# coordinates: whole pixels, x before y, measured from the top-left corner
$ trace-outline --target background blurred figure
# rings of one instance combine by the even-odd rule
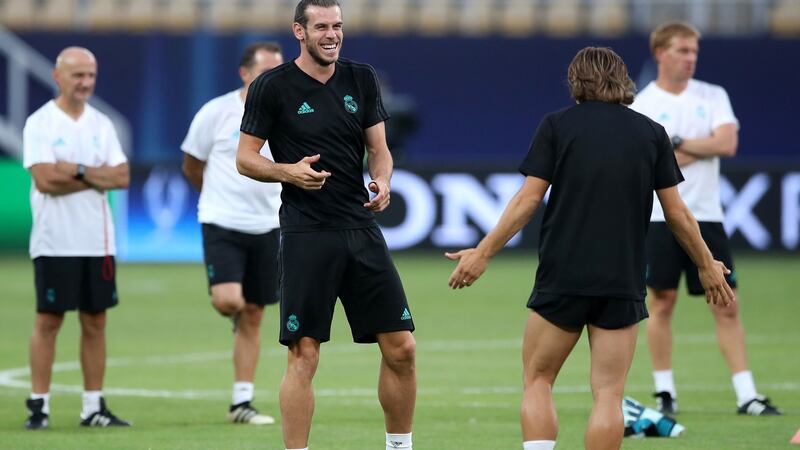
[[[626,107],[633,101],[634,85],[621,58],[609,48],[586,47],[577,54],[569,66],[567,76],[575,106],[547,115],[542,121],[520,170],[526,177],[524,185],[507,206],[495,228],[475,248],[445,255],[459,263],[448,281],[453,290],[471,286],[485,270],[491,258],[532,218],[550,185],[552,189],[543,217],[536,282],[527,306],[531,309],[523,340],[524,391],[521,412],[524,450],[553,450],[558,430],[552,387],[563,364],[586,326],[591,350],[591,385],[594,403],[585,437],[585,448],[595,450],[620,449],[625,424],[621,407],[626,378],[633,358],[639,321],[646,318],[644,244],[655,190],[674,234],[700,268],[700,277],[709,302],[723,306],[733,301],[733,294],[724,279],[725,267],[714,259],[700,236],[698,226],[678,194],[676,185],[683,180],[664,128]]]
[[[713,255],[731,269],[726,281],[736,291],[737,277],[723,223],[724,217],[720,200],[720,157],[733,157],[737,152],[739,123],[732,110],[728,95],[722,87],[694,79],[699,47],[700,33],[690,24],[683,22],[669,22],[655,29],[650,36],[650,47],[658,67],[658,77],[637,95],[631,107],[663,125],[670,136],[677,160],[686,179],[679,187],[680,194],[699,223],[701,232]],[[651,216],[652,223],[647,238],[647,282],[651,295],[650,307],[651,317],[647,327],[648,344],[653,364],[656,396],[660,412],[671,414],[678,412],[671,360],[672,346],[671,322],[677,298],[677,289],[681,276],[685,271],[689,295],[703,295],[704,291],[699,279],[697,267],[671,234],[662,209],[656,203]],[[738,306],[735,302],[731,307],[709,304],[715,320],[719,346],[731,372],[739,414],[760,415],[776,415],[781,413],[766,397],[757,393],[752,374],[748,369],[744,333]]]
[[[30,345],[32,393],[26,404],[31,414],[24,426],[30,429],[48,428],[50,386],[56,339],[66,311],[78,309],[81,328],[80,348],[84,390],[80,424],[84,426],[130,426],[129,422],[119,419],[109,411],[102,396],[106,351],[105,329],[107,309],[117,305],[118,301],[115,278],[115,235],[106,190],[127,188],[129,181],[128,164],[111,121],[87,102],[94,91],[98,65],[93,54],[85,48],[70,47],[63,50],[57,58],[53,75],[59,89],[58,96],[41,107],[27,119],[23,133],[23,164],[32,175],[31,201],[33,224],[30,241],[30,255],[33,260],[37,302],[37,313]]]
[[[251,404],[254,396],[254,378],[260,351],[260,327],[265,305],[278,302],[277,254],[280,236],[278,213],[280,206],[280,184],[262,184],[239,174],[235,162],[244,103],[251,82],[262,73],[283,63],[281,47],[275,42],[258,42],[247,47],[241,58],[239,72],[243,84],[241,88],[209,101],[196,114],[181,148],[184,152],[183,171],[188,180],[199,192],[198,219],[202,226],[204,256],[213,307],[223,316],[231,317],[234,323],[234,376],[233,395],[228,417],[231,422],[259,425],[275,423],[274,417],[260,414]],[[262,156],[273,159],[267,143],[259,150]]]

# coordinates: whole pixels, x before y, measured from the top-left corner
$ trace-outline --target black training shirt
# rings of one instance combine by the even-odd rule
[[[650,220],[654,190],[675,186],[683,180],[666,131],[657,123],[623,105],[590,101],[547,115],[541,122],[526,157],[518,169],[525,175],[550,181],[552,187],[542,222],[539,249],[539,265],[537,270],[534,291],[544,293],[620,298],[643,301],[645,296],[645,238]]]
[[[325,229],[361,228],[375,225],[374,214],[362,205],[370,198],[363,181],[363,162],[365,154],[364,130],[389,118],[383,106],[377,76],[371,66],[339,58],[333,75],[325,85],[304,72],[292,61],[284,64],[259,76],[249,87],[241,128],[242,132],[268,140],[275,162],[293,164],[305,157],[321,154],[320,160],[311,167],[318,171],[327,171],[331,173],[321,190],[306,190],[287,183],[282,183],[281,229],[285,231],[307,231]]]

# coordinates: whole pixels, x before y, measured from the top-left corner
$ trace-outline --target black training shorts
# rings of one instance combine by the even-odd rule
[[[216,284],[230,282],[241,283],[245,302],[263,306],[264,305],[276,303],[278,299],[277,255],[280,237],[280,233],[278,229],[262,234],[250,234],[227,229],[211,224],[203,223],[202,230],[205,262],[209,288]]]
[[[33,259],[37,304],[37,312],[59,314],[76,309],[91,314],[101,313],[107,309],[117,305],[118,301],[115,279],[115,261],[113,256],[103,257],[61,257],[41,256]]]
[[[646,241],[647,273],[647,285],[656,290],[676,289],[679,284],[681,274],[686,272],[687,288],[690,295],[704,295],[704,291],[700,282],[697,267],[679,244],[665,222],[652,222],[649,228]],[[701,234],[715,259],[724,263],[732,272],[725,277],[728,283],[734,290],[737,286],[737,280],[727,236],[722,224],[718,222],[699,222]]]
[[[553,324],[569,329],[581,329],[586,325],[592,325],[605,329],[620,329],[637,323],[649,316],[645,303],[641,301],[604,297],[581,296],[539,293],[534,291],[526,305]]]
[[[301,232],[283,232],[279,254],[281,311],[280,344],[288,345],[304,337],[311,337],[321,342],[330,340],[330,330],[337,296],[341,299],[352,333],[353,340],[358,343],[374,343],[378,333],[408,330],[413,331],[414,325],[401,281],[390,256],[379,227]]]

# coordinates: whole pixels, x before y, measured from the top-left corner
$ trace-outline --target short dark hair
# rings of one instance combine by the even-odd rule
[[[300,24],[303,28],[307,28],[308,16],[306,15],[306,11],[309,6],[314,6],[326,8],[333,7],[339,7],[341,10],[341,6],[338,0],[301,0],[298,4],[295,10],[294,22]]]
[[[611,103],[621,103],[629,106],[633,101],[635,93],[635,84],[630,78],[625,64],[622,58],[611,49],[604,47],[586,47],[578,52],[570,64],[567,76],[571,95],[576,101],[581,102],[594,100]]]
[[[281,53],[282,49],[279,43],[272,41],[262,41],[248,45],[242,54],[240,61],[240,67],[244,67],[248,69],[252,68],[255,63],[255,55],[258,51],[263,50],[272,53]]]

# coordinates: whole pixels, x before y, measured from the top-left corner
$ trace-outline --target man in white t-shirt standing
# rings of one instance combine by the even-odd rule
[[[722,224],[724,217],[720,200],[720,157],[733,157],[737,150],[739,124],[733,112],[727,93],[722,87],[694,79],[699,47],[700,34],[692,25],[682,22],[670,22],[659,27],[650,35],[650,47],[658,67],[658,77],[639,93],[631,107],[661,124],[671,137],[677,160],[686,180],[678,186],[682,198],[698,221],[704,239],[716,259],[722,261],[732,272],[727,277],[728,284],[735,290],[737,281],[727,237]],[[647,284],[650,290],[649,319],[647,326],[648,344],[652,359],[657,402],[661,411],[668,414],[677,413],[676,391],[671,366],[672,340],[671,321],[677,298],[677,289],[682,272],[686,274],[689,295],[703,295],[697,269],[669,231],[660,205],[655,201],[647,241]],[[716,324],[718,344],[732,374],[732,382],[736,393],[738,414],[777,415],[782,414],[768,399],[757,392],[752,374],[748,369],[744,334],[737,301],[726,307],[710,305]]]
[[[278,302],[277,256],[279,244],[280,185],[261,183],[238,174],[235,161],[239,138],[239,129],[244,111],[244,103],[250,83],[262,73],[283,63],[280,45],[272,42],[260,42],[248,46],[241,57],[239,73],[243,83],[242,88],[213,99],[204,105],[194,118],[181,148],[184,153],[183,172],[192,185],[200,192],[198,219],[202,226],[205,263],[213,306],[218,312],[234,321],[234,342],[233,359],[235,376],[232,400],[228,415],[230,422],[260,425],[275,423],[273,417],[259,413],[252,405],[254,394],[254,377],[260,351],[260,326],[265,305]],[[269,147],[266,143],[260,153],[271,159]]]
[[[30,357],[32,392],[26,403],[30,415],[24,426],[29,429],[47,428],[49,419],[49,392],[57,335],[67,311],[78,309],[81,328],[80,349],[84,388],[80,426],[130,426],[129,422],[119,419],[109,411],[102,396],[106,351],[105,335],[106,311],[118,303],[115,279],[115,248],[114,229],[106,191],[127,188],[129,181],[128,164],[111,121],[87,102],[94,90],[98,64],[93,54],[85,48],[70,47],[63,50],[57,58],[53,75],[59,90],[58,96],[41,107],[27,119],[23,132],[23,165],[32,175],[31,201],[33,223],[30,241],[30,254],[34,264],[37,312],[30,344]]]

